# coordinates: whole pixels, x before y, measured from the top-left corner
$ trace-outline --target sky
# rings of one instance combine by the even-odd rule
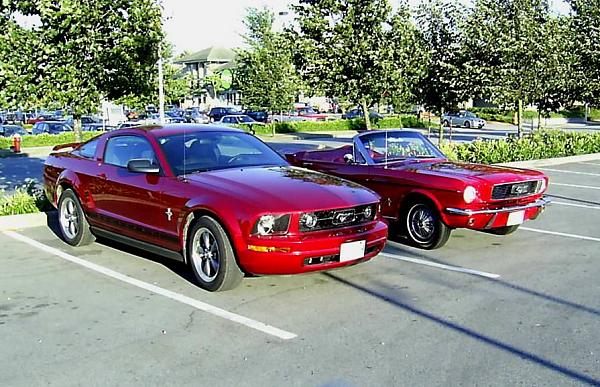
[[[223,46],[231,48],[238,47],[244,43],[240,35],[244,33],[245,28],[242,21],[246,13],[246,9],[250,7],[260,8],[266,6],[277,14],[282,11],[286,11],[292,0],[162,0],[164,8],[165,26],[168,40],[173,43],[176,54],[186,51],[193,52],[201,50],[210,46]],[[549,0],[556,10],[563,13],[568,13],[568,7],[563,0]],[[417,5],[421,0],[409,0],[409,5]],[[392,4],[398,0],[391,0]]]

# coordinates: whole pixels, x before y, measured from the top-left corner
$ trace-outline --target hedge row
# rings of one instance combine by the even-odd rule
[[[441,147],[444,152],[450,159],[471,162],[488,164],[551,158],[596,153],[600,153],[600,133],[593,134],[561,131],[538,131],[520,138],[511,137],[507,139],[490,141],[486,140],[477,140],[469,143],[453,144],[446,144]]]
[[[54,135],[46,134],[23,136],[22,139],[21,147],[30,147],[51,146],[69,143],[76,142],[75,136],[74,132],[67,132]],[[12,138],[0,137],[0,149],[7,149],[11,147],[13,143]],[[103,133],[103,132],[92,131],[90,132],[82,132],[82,136],[84,141]]]
[[[253,127],[258,134],[271,134],[275,129],[275,133],[289,133],[304,132],[327,131],[343,131],[362,130],[366,129],[365,123],[363,119],[341,120],[336,120],[319,122],[309,121],[285,122],[273,123],[259,127]],[[388,117],[378,120],[373,120],[372,125],[372,129],[407,128],[414,128],[425,127],[423,122],[417,120],[414,115]]]
[[[515,115],[515,111],[496,108],[478,108],[474,107],[468,110],[478,114],[482,118],[489,121],[512,123]],[[549,116],[551,118],[579,118],[583,119],[585,115],[583,106],[574,109],[564,110],[557,112],[551,112]],[[538,111],[524,110],[523,113],[523,117],[524,121],[537,120],[538,116]],[[588,118],[591,120],[596,120],[600,119],[600,109],[594,108],[590,108]]]

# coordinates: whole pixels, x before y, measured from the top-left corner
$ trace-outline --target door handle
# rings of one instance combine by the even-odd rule
[[[107,178],[107,177],[105,173],[101,173],[97,175],[97,177],[103,180],[106,180]]]

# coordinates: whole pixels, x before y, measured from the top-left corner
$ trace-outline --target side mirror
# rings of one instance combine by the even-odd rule
[[[152,160],[148,159],[133,159],[128,162],[127,167],[128,171],[131,172],[137,173],[156,174],[160,172],[160,168],[154,164]]]
[[[344,160],[346,164],[350,164],[354,162],[354,158],[352,154],[345,154],[344,156]]]

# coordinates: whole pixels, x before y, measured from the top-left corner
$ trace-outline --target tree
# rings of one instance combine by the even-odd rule
[[[423,70],[423,46],[416,28],[412,22],[408,7],[403,3],[394,14],[387,0],[300,0],[298,5],[293,7],[296,13],[297,28],[290,30],[289,35],[296,48],[294,59],[301,74],[310,87],[323,92],[330,98],[348,99],[360,105],[364,113],[367,129],[371,128],[368,107],[385,99],[408,99],[412,92],[412,86]]]
[[[244,23],[248,31],[244,37],[249,49],[238,51],[237,65],[235,80],[235,88],[242,93],[242,101],[246,108],[253,110],[276,111],[285,111],[291,108],[300,88],[300,80],[295,68],[292,63],[292,51],[285,37],[281,33],[273,32],[274,14],[266,8],[260,9],[250,8]]]
[[[600,31],[598,27],[600,24],[600,0],[569,0],[573,13],[570,28],[573,33],[571,40],[572,44],[571,48],[576,57],[575,64],[576,62],[575,70],[570,76],[575,80],[574,91],[574,95],[581,100],[595,104],[600,104]]]
[[[503,104],[516,107],[517,111],[518,135],[522,134],[522,116],[523,104],[534,102],[539,92],[537,78],[540,70],[544,68],[543,58],[547,47],[544,41],[544,25],[551,18],[547,0],[476,0],[473,12],[469,15],[464,26],[465,31],[466,65],[471,83],[471,87],[481,95],[486,95]]]
[[[456,108],[458,104],[467,100],[471,95],[464,76],[464,69],[463,36],[460,27],[461,18],[465,12],[464,7],[452,0],[428,0],[420,5],[417,9],[417,22],[429,53],[426,65],[426,74],[419,82],[417,92],[419,99],[426,107],[442,113],[444,110]]]
[[[3,0],[3,16],[8,18],[15,13],[39,17],[40,26],[24,31],[13,24],[12,28],[19,32],[3,38],[2,45],[8,41],[15,45],[14,37],[24,36],[31,37],[36,50],[19,65],[15,65],[17,74],[28,73],[30,78],[22,82],[31,93],[29,100],[36,101],[38,106],[58,106],[71,109],[76,119],[78,132],[80,114],[96,110],[102,98],[114,100],[127,95],[140,96],[155,88],[154,82],[158,55],[158,47],[163,38],[161,19],[161,10],[154,0],[100,0],[90,1],[62,0]],[[36,68],[32,69],[30,63],[34,63]],[[5,52],[6,48],[1,48],[0,52]]]

